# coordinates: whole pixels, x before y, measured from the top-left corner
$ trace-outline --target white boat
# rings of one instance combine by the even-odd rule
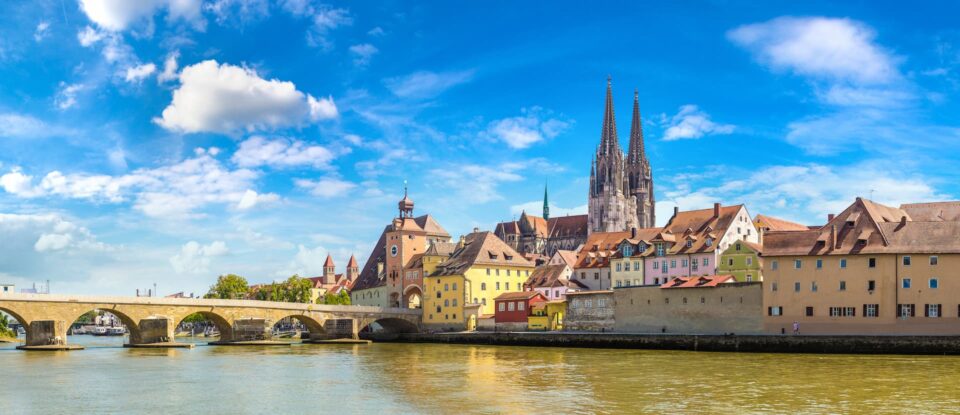
[[[108,330],[108,334],[106,335],[115,336],[122,336],[126,334],[126,329],[123,327],[110,327]]]
[[[94,336],[104,336],[108,335],[109,329],[108,327],[102,326],[94,326],[89,330],[89,334],[90,334]]]

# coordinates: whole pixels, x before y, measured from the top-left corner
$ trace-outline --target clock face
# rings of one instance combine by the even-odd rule
[[[391,256],[396,257],[398,253],[398,248],[396,245],[392,245],[391,248]]]

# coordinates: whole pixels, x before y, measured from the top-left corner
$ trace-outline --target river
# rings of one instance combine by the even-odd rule
[[[408,344],[336,345],[299,345],[275,347],[232,347],[199,345],[193,349],[154,350],[121,348],[122,338],[75,336],[68,341],[86,346],[87,350],[67,352],[25,352],[0,343],[0,414],[74,414],[79,413],[226,414],[374,413],[378,414],[545,413],[960,413],[960,357],[762,354]]]

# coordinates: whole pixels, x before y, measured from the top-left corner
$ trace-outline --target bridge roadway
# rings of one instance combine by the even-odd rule
[[[63,350],[80,348],[67,343],[67,330],[83,314],[92,310],[106,311],[118,317],[129,331],[129,346],[135,347],[168,346],[175,347],[175,329],[184,318],[194,313],[199,313],[215,324],[221,333],[217,344],[241,344],[271,340],[273,327],[276,322],[289,317],[300,321],[309,331],[308,341],[319,341],[337,339],[357,339],[362,331],[374,323],[385,333],[418,333],[422,322],[422,310],[360,306],[346,306],[239,300],[106,296],[49,295],[44,294],[0,294],[0,310],[16,318],[26,329],[26,343],[19,348],[29,350]]]

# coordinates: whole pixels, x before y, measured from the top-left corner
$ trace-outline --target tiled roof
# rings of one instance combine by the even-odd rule
[[[550,238],[557,238],[577,236],[588,235],[588,215],[572,215],[568,216],[551,217],[548,222]]]
[[[558,255],[564,263],[572,268],[576,264],[577,256],[577,252],[569,250],[557,250],[554,255]]]
[[[324,267],[334,267],[334,263],[332,258],[330,254],[327,255],[324,265]]]
[[[524,286],[532,288],[539,288],[559,286],[563,286],[566,282],[563,275],[568,268],[566,265],[543,265],[536,268],[524,284]]]
[[[651,242],[661,234],[662,228],[645,228],[641,229],[637,229],[635,236],[631,230],[629,237],[622,239],[614,249],[617,249],[625,241],[636,247],[642,242],[648,247],[650,246]],[[613,253],[612,258],[622,258],[623,256],[621,250],[617,250]],[[637,257],[642,256],[645,252],[637,250],[632,257]]]
[[[960,221],[960,201],[951,201],[949,202],[938,202],[922,203],[902,204],[900,208],[908,213],[912,220],[932,222],[941,221]]]
[[[354,254],[352,254],[349,260],[347,267],[350,268],[358,268],[358,264]]]
[[[526,300],[531,299],[538,296],[543,297],[541,293],[534,291],[522,291],[520,292],[510,292],[504,293],[498,296],[494,299],[495,301],[508,300]]]
[[[552,217],[548,220],[524,212],[520,220],[515,221],[501,222],[496,225],[494,232],[498,235],[521,235],[523,226],[535,231],[538,236],[550,238],[557,238],[581,236],[587,235],[588,222],[587,215],[580,215]]]
[[[718,275],[716,276],[703,276],[681,277],[677,277],[661,285],[660,288],[687,288],[710,287],[715,287],[720,284],[736,282],[735,277],[731,275]]]
[[[524,258],[511,247],[491,232],[484,231],[472,233],[465,236],[464,246],[459,248],[445,261],[439,265],[434,275],[450,275],[461,274],[473,265],[492,265],[526,267],[531,267],[535,265]]]
[[[660,233],[654,237],[653,241],[660,241],[671,242],[672,246],[666,252],[671,255],[715,252],[720,239],[734,223],[744,205],[740,205],[724,206],[716,208],[687,211],[682,211],[673,216]],[[643,255],[647,256],[655,254],[655,247],[651,246]],[[744,226],[754,227],[753,222],[746,222]]]
[[[858,197],[851,205],[820,229],[798,232],[770,232],[764,236],[764,249],[763,256],[806,255],[838,255],[888,253],[960,253],[960,221],[917,221],[912,219],[907,209],[900,209],[887,206]]]
[[[809,230],[808,226],[778,218],[759,214],[754,217],[754,221],[761,227],[768,231],[804,231]]]
[[[456,250],[457,244],[452,242],[434,242],[426,251],[423,255],[432,256],[449,256]]]
[[[386,253],[386,232],[390,230],[392,226],[387,226],[382,232],[375,246],[368,257],[366,262],[359,276],[353,284],[353,291],[378,287],[386,284],[385,279],[381,279],[378,274],[377,263],[383,261]]]
[[[414,220],[421,229],[429,235],[436,236],[443,236],[450,237],[449,233],[429,214],[427,214],[414,218]]]
[[[631,232],[595,232],[589,235],[584,245],[578,254],[577,261],[574,268],[601,268],[609,266],[609,260],[611,255],[613,255],[620,241],[631,236]]]

